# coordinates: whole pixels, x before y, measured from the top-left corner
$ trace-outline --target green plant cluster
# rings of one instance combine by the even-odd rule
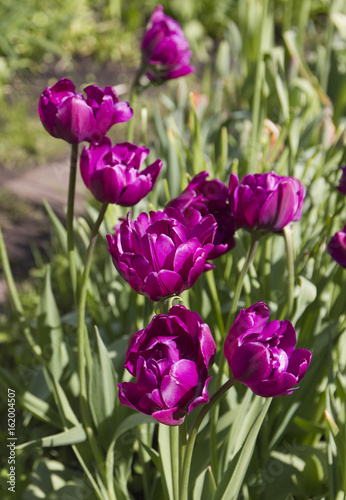
[[[346,354],[345,272],[327,253],[326,246],[332,235],[344,225],[346,218],[345,196],[335,189],[345,157],[345,31],[346,9],[342,2],[249,0],[241,2],[169,1],[170,14],[184,17],[187,28],[201,25],[208,35],[219,38],[214,58],[206,61],[197,78],[173,82],[151,96],[140,96],[134,120],[136,140],[151,147],[148,163],[159,156],[164,162],[161,178],[150,195],[132,210],[133,219],[142,211],[159,208],[185,188],[190,177],[204,170],[226,183],[231,171],[240,174],[269,171],[297,177],[307,189],[302,220],[293,227],[293,240],[295,259],[293,321],[300,345],[313,351],[313,361],[299,389],[290,396],[273,400],[269,410],[262,400],[243,388],[232,388],[222,401],[213,436],[207,419],[197,438],[190,478],[190,498],[194,500],[270,500],[345,500]],[[154,311],[148,300],[138,295],[118,276],[107,253],[105,239],[126,211],[120,207],[109,205],[101,228],[88,283],[86,324],[92,347],[86,360],[88,372],[88,404],[104,460],[102,469],[96,467],[79,414],[79,392],[76,331],[77,316],[69,283],[69,264],[65,228],[50,207],[45,205],[53,231],[48,255],[35,253],[36,267],[32,272],[28,290],[20,292],[13,312],[1,320],[0,338],[7,350],[0,367],[0,388],[5,392],[9,386],[16,390],[18,430],[17,473],[18,498],[25,500],[68,498],[124,500],[160,500],[173,498],[172,484],[161,479],[169,476],[168,430],[158,429],[151,419],[118,404],[115,384],[123,379],[123,364],[129,335],[147,325]],[[237,234],[236,247],[215,262],[214,279],[206,272],[194,288],[183,293],[184,304],[192,310],[203,311],[203,320],[210,325],[220,348],[236,282],[251,239],[245,231]],[[270,234],[263,238],[245,281],[239,305],[244,308],[262,299],[277,319],[288,318],[288,277],[285,244],[281,235]],[[52,43],[67,50],[86,33],[89,2],[61,2],[61,24],[64,28],[69,16],[78,20],[74,39],[54,38]],[[85,216],[74,220],[77,272],[81,273],[91,231],[99,209],[94,201],[85,205]],[[129,20],[138,3],[110,2],[101,6],[116,18],[127,19],[134,30],[140,25],[138,12]],[[27,41],[27,59],[34,57],[34,46]],[[86,457],[84,471],[77,459],[79,455]],[[1,247],[3,268],[6,264],[5,249]],[[19,69],[14,57],[10,71]],[[121,45],[121,35],[113,40]]]

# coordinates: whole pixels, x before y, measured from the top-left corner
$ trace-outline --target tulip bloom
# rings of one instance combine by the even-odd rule
[[[342,166],[344,167],[341,167],[342,173],[342,177],[341,177],[339,185],[338,184],[337,188],[341,193],[346,194],[346,166]]]
[[[248,386],[255,394],[266,397],[272,397],[291,394],[295,390],[294,386],[303,378],[311,360],[311,353],[306,349],[299,348],[295,350],[296,340],[295,330],[289,321],[281,321],[275,320],[268,323],[270,313],[265,303],[259,302],[245,310],[241,311],[230,330],[224,345],[224,353],[230,367],[234,379]]]
[[[147,75],[149,79],[159,82],[179,77],[184,76],[194,71],[193,67],[189,65],[191,54],[188,43],[178,23],[168,16],[163,13],[163,9],[160,4],[155,10],[150,18],[142,44],[142,53],[143,61],[147,66]]]
[[[60,138],[72,144],[85,141],[94,142],[100,142],[114,123],[125,122],[131,119],[133,112],[128,102],[120,102],[115,91],[112,87],[107,87],[103,90],[94,84],[83,89],[88,98],[85,99],[81,93],[76,93],[75,86],[71,80],[63,78],[52,87],[47,87],[41,95],[39,100],[38,109],[40,118],[44,127],[53,137]]]
[[[115,203],[119,205],[128,207],[136,204],[151,191],[156,181],[162,166],[162,162],[159,158],[152,164],[140,172],[139,169],[150,151],[143,146],[139,147],[130,143],[123,143],[117,144],[112,147],[111,140],[106,136],[100,144],[91,144],[89,148],[84,148],[81,155],[80,162],[81,175],[85,184],[97,200],[103,203]]]
[[[301,220],[303,202],[305,195],[305,190],[301,183],[295,178],[279,176],[273,172],[262,174],[249,174],[244,177],[239,185],[237,174],[231,174],[229,186],[229,197],[231,214],[234,218],[238,226],[249,231],[255,230],[270,231],[276,232],[281,230],[291,222]]]
[[[208,256],[213,247],[213,242],[216,230],[216,222],[212,215],[204,216],[193,229],[190,231],[182,214],[174,208],[167,208],[160,212],[141,213],[135,221],[129,219],[129,213],[127,219],[120,224],[114,236],[107,235],[109,250],[116,268],[121,275],[137,293],[148,295],[152,301],[157,301],[164,297],[180,293],[192,286],[203,272]]]
[[[171,307],[168,315],[160,314],[154,317],[149,326],[133,335],[130,339],[124,366],[137,380],[136,382],[125,382],[118,384],[121,403],[141,412],[151,416],[158,421],[167,425],[178,425],[183,423],[186,414],[190,413],[194,408],[209,401],[207,386],[209,381],[208,370],[212,363],[214,358],[216,346],[208,325],[204,323],[198,314],[187,309],[183,306],[179,305]]]
[[[234,247],[235,243],[234,239],[235,223],[229,211],[228,196],[228,192],[226,187],[220,180],[206,180],[209,174],[205,170],[197,175],[192,179],[187,187],[180,195],[169,202],[166,207],[175,207],[182,212],[186,220],[188,227],[193,228],[205,215],[210,214],[214,216],[217,226],[213,249],[210,253],[208,258],[213,259],[218,257]]]
[[[336,233],[331,239],[328,245],[328,251],[334,260],[339,263],[342,267],[346,268],[346,223],[344,228]]]

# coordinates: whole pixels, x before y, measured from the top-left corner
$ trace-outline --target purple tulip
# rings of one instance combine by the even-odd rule
[[[203,272],[208,256],[213,247],[213,242],[216,230],[216,222],[212,215],[204,216],[191,231],[187,226],[184,217],[179,211],[173,208],[167,208],[160,212],[141,213],[135,221],[129,219],[129,213],[127,219],[120,224],[114,236],[107,235],[109,250],[116,268],[121,275],[137,293],[148,295],[152,301],[157,301],[164,297],[180,293],[192,286]]]
[[[171,307],[168,315],[160,314],[154,317],[148,327],[134,334],[130,339],[124,366],[137,380],[136,382],[125,382],[118,384],[120,403],[151,416],[160,422],[167,425],[178,425],[183,423],[186,414],[190,413],[194,408],[209,401],[207,386],[211,377],[208,377],[208,370],[212,363],[214,358],[216,346],[208,325],[204,323],[198,314],[187,309],[180,305]]]
[[[346,194],[346,165],[342,167],[341,166],[342,173],[342,177],[341,177],[339,185],[338,184],[337,188],[341,193]]]
[[[344,228],[336,233],[331,239],[328,245],[328,251],[334,260],[339,263],[342,267],[346,268],[346,223]]]
[[[262,174],[249,174],[244,177],[240,184],[237,175],[231,174],[229,186],[229,191],[230,211],[238,226],[247,230],[278,231],[282,230],[285,226],[293,221],[297,221],[301,219],[303,202],[305,195],[305,190],[301,183],[295,178],[279,176],[273,172]]]
[[[194,177],[190,182],[185,190],[177,197],[171,200],[166,207],[174,207],[182,212],[189,228],[193,228],[203,217],[209,214],[213,215],[217,224],[217,228],[214,241],[214,247],[207,258],[212,259],[217,258],[235,246],[234,236],[235,228],[235,224],[234,220],[230,214],[228,200],[228,191],[225,185],[219,180],[205,180],[210,175],[205,170]]]
[[[53,137],[60,138],[72,144],[85,141],[94,142],[100,142],[114,123],[125,122],[131,119],[133,112],[128,102],[120,102],[115,91],[112,87],[107,87],[103,90],[95,85],[87,86],[84,90],[87,96],[86,100],[81,93],[76,93],[75,86],[71,80],[63,78],[52,87],[47,87],[41,95],[39,101],[38,110],[43,126]]]
[[[224,353],[233,375],[234,379],[248,386],[255,394],[265,397],[272,397],[291,394],[295,390],[294,386],[303,378],[311,360],[311,353],[306,349],[299,348],[295,350],[296,340],[295,330],[289,321],[281,321],[275,320],[268,323],[269,311],[265,303],[259,302],[245,310],[241,310],[226,339],[224,346]]]
[[[140,172],[139,169],[150,151],[143,146],[139,147],[130,143],[123,143],[117,144],[112,147],[111,140],[106,136],[100,144],[91,144],[89,148],[84,148],[81,155],[80,162],[81,175],[85,184],[97,200],[103,203],[115,203],[122,206],[132,206],[136,204],[151,191],[156,181],[162,166],[162,162],[159,158],[152,164]]]
[[[147,64],[147,75],[149,79],[159,82],[179,77],[184,76],[194,71],[193,67],[189,65],[191,54],[188,43],[184,36],[183,32],[178,23],[168,16],[163,13],[163,9],[160,4],[155,10],[150,18],[142,44],[143,61]]]

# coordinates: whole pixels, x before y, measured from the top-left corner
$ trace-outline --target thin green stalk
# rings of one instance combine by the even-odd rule
[[[216,320],[218,326],[219,332],[215,333],[216,341],[217,345],[220,345],[225,333],[225,328],[222,316],[220,301],[218,297],[217,288],[216,286],[214,272],[210,271],[205,274],[208,284],[211,296],[214,313]]]
[[[93,252],[95,247],[99,229],[104,217],[107,208],[107,204],[103,204],[98,217],[91,234],[90,241],[86,256],[85,265],[81,281],[78,308],[78,323],[77,330],[78,352],[78,371],[80,386],[80,402],[83,421],[86,429],[91,448],[97,462],[103,471],[104,468],[102,452],[99,445],[96,440],[92,429],[92,425],[87,400],[87,386],[85,368],[85,358],[86,346],[85,341],[88,341],[88,337],[85,333],[85,315],[87,291],[88,280],[91,266]]]
[[[140,88],[141,90],[140,80],[145,71],[147,64],[145,60],[143,59],[139,68],[135,75],[133,82],[131,86],[130,95],[130,105],[133,111],[135,115],[135,108]],[[132,143],[134,138],[134,126],[135,122],[134,115],[128,123],[127,134],[127,141]]]
[[[74,232],[73,230],[74,214],[75,188],[76,184],[76,177],[78,154],[78,143],[76,143],[71,145],[70,168],[69,180],[68,195],[67,213],[66,222],[67,240],[67,244],[69,260],[69,264],[71,280],[71,285],[74,298],[76,301],[77,287],[77,275],[74,251]]]
[[[261,97],[265,68],[263,58],[263,46],[267,22],[269,0],[263,0],[260,37],[260,46],[259,46],[256,64],[255,85],[252,109],[252,129],[250,147],[250,161],[248,165],[248,172],[249,168],[253,170],[255,166],[257,154],[258,152],[259,136],[261,132],[260,122],[261,118]]]
[[[288,276],[288,289],[287,312],[287,316],[290,320],[292,314],[294,301],[294,278],[295,274],[294,267],[294,256],[292,236],[292,229],[289,225],[283,228],[285,241],[287,258]]]
[[[236,312],[245,277],[256,252],[259,242],[258,236],[256,233],[252,233],[251,243],[248,252],[244,265],[238,277],[234,294],[225,329],[225,334],[227,335],[233,322],[234,322]],[[218,464],[217,455],[217,446],[216,425],[219,414],[219,406],[215,405],[211,414],[211,437],[210,441],[211,445],[211,460],[214,477],[217,477]],[[222,348],[219,354],[219,364],[218,362],[219,370],[216,379],[216,388],[220,387],[222,382],[222,377],[224,369],[225,359]]]
[[[189,475],[191,466],[191,462],[194,445],[198,432],[200,426],[203,420],[209,411],[215,404],[234,384],[233,378],[231,378],[211,397],[210,402],[203,406],[196,418],[194,422],[188,438],[185,451],[183,464],[181,481],[180,496],[179,500],[188,500],[188,489]]]
[[[237,310],[238,304],[244,281],[246,275],[256,252],[259,242],[258,234],[252,232],[251,238],[251,242],[245,262],[237,281],[235,290],[230,310],[228,316],[225,330],[226,334],[227,334],[235,318],[235,314]]]
[[[180,456],[179,449],[179,426],[170,426],[169,430],[170,442],[170,448],[171,468],[173,491],[173,500],[179,500],[179,496],[180,474],[179,475],[180,469],[180,465],[179,460]]]

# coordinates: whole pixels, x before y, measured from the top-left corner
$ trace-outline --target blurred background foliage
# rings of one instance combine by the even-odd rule
[[[36,105],[39,95],[45,87],[63,76],[72,77],[78,86],[96,82],[100,85],[129,83],[140,59],[140,42],[146,22],[157,3],[153,0],[124,2],[120,0],[47,0],[3,0],[0,5],[0,167],[5,168],[27,168],[33,164],[44,162],[62,154],[58,144],[46,137],[36,115]],[[226,105],[230,107],[241,106],[251,100],[260,38],[261,1],[214,0],[163,0],[162,4],[166,13],[179,21],[190,43],[197,72],[191,79],[196,90],[200,90],[200,81],[205,81],[211,73],[223,79],[228,88],[229,99]],[[277,0],[272,2],[264,44],[268,54],[268,65],[274,76],[278,70],[299,73],[299,54],[304,56],[307,74],[312,71],[321,82],[321,90],[326,91],[335,104],[335,116],[340,119],[345,113],[346,89],[342,83],[346,73],[346,29],[345,4],[343,0]],[[298,63],[289,68],[282,67],[283,52],[289,49],[297,51],[294,58]],[[285,33],[293,28],[295,34],[294,47],[292,48],[292,33],[289,41],[285,40]],[[310,78],[312,86],[316,83]]]

